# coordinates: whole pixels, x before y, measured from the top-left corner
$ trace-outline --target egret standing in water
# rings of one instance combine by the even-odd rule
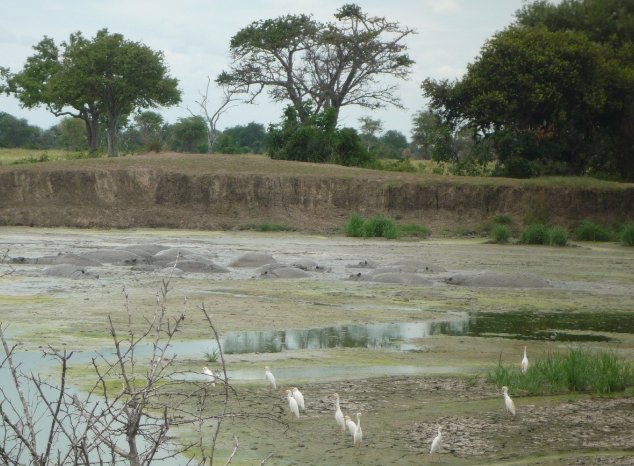
[[[207,366],[203,367],[203,373],[206,377],[208,382],[211,383],[212,386],[215,387],[215,376],[211,370],[207,367],[205,367]]]
[[[345,423],[348,429],[348,431],[354,438],[354,434],[356,430],[356,426],[355,422],[351,420],[350,416],[346,415],[345,418]]]
[[[433,440],[431,446],[430,451],[431,459],[433,462],[434,456],[434,454],[440,454],[440,451],[442,439],[442,435],[440,425],[436,428],[438,429],[438,433]]]
[[[335,399],[335,407],[336,405],[335,418],[337,423],[341,429],[342,433],[344,433],[346,429],[346,424],[343,413],[342,412],[340,406],[340,401],[338,393],[334,393]]]
[[[303,394],[301,393],[297,387],[293,387],[292,389],[292,393],[293,397],[296,401],[300,410],[305,412],[305,406]]]
[[[355,430],[353,437],[353,443],[356,448],[360,447],[362,443],[362,431],[360,421],[361,413],[357,413],[356,412],[357,422]]]
[[[300,415],[298,403],[292,395],[291,390],[286,390],[289,407],[290,410],[289,419],[292,419],[292,415],[293,416],[298,419]]]
[[[524,355],[520,365],[521,373],[525,375],[528,369],[529,363],[527,356],[526,349],[527,348],[525,345],[524,350]]]
[[[277,388],[276,385],[275,377],[274,376],[270,370],[269,366],[265,366],[265,377],[269,384],[269,390],[273,389],[274,390]]]
[[[504,399],[506,410],[513,416],[515,416],[516,412],[515,405],[513,401],[509,395],[508,394],[508,388],[507,386],[503,386],[502,388]]]

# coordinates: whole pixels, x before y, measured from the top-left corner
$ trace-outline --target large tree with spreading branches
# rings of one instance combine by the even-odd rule
[[[230,43],[232,67],[218,76],[217,83],[248,90],[252,100],[266,88],[274,101],[291,103],[301,122],[308,122],[312,115],[333,108],[336,122],[341,107],[353,105],[374,109],[389,105],[402,106],[396,94],[397,85],[390,78],[404,79],[408,77],[413,61],[407,54],[405,39],[415,31],[381,17],[373,17],[362,11],[358,5],[346,4],[335,13],[335,22],[321,23],[306,15],[291,15],[253,22],[233,36]]]

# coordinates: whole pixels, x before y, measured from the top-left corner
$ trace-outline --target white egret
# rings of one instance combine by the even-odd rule
[[[524,355],[520,365],[521,372],[522,374],[526,374],[529,364],[528,357],[527,359],[527,354],[526,350],[527,348],[525,345],[524,350]]]
[[[289,419],[293,416],[298,419],[300,415],[298,403],[292,395],[291,390],[286,390],[288,403],[289,405],[290,412]]]
[[[507,386],[503,386],[502,388],[505,404],[506,409],[510,414],[514,416],[516,413],[515,405],[513,401],[509,395],[508,394],[508,388]]]
[[[338,393],[334,393],[335,399],[335,407],[336,405],[335,418],[337,423],[340,427],[343,434],[344,433],[346,429],[346,423],[344,417],[344,416],[340,407],[340,402]]]
[[[361,425],[360,421],[361,413],[356,413],[357,421],[356,428],[353,437],[353,443],[356,448],[360,447],[362,443],[362,432]]]
[[[265,377],[269,384],[269,390],[273,389],[274,390],[277,388],[276,385],[275,377],[274,376],[270,370],[269,366],[265,366]]]
[[[301,393],[297,387],[293,387],[292,390],[292,394],[293,398],[297,401],[298,406],[301,411],[305,411],[305,406],[303,394]]]
[[[434,454],[440,454],[440,451],[442,439],[442,435],[440,425],[436,428],[438,429],[438,433],[433,440],[431,446],[430,451],[431,459],[433,462]]]
[[[346,415],[345,418],[345,422],[349,432],[353,437],[356,430],[356,426],[355,422],[351,420],[350,416]]]
[[[207,367],[205,367],[207,366],[203,367],[203,372],[207,379],[209,383],[211,383],[212,386],[215,387],[215,376],[213,372]]]

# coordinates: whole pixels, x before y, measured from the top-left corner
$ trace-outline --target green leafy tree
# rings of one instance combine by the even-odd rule
[[[59,144],[63,148],[70,151],[79,151],[87,147],[87,138],[85,128],[85,126],[81,120],[71,117],[67,117],[62,119],[58,126],[59,132]]]
[[[629,155],[633,146],[634,78],[633,7],[626,7],[624,2],[612,2],[616,9],[609,12],[598,0],[567,0],[556,6],[544,1],[526,6],[518,15],[518,22],[492,37],[483,47],[477,60],[468,66],[466,76],[455,82],[427,80],[423,83],[424,94],[430,98],[430,109],[439,115],[452,131],[467,128],[483,142],[493,143],[501,173],[513,176],[532,176],[540,174],[585,174],[591,172],[602,172],[634,179],[634,163]],[[613,13],[620,23],[618,27],[611,24]],[[591,30],[598,27],[606,29],[602,34]]]
[[[355,4],[345,4],[335,14],[336,23],[320,23],[306,15],[291,15],[253,22],[233,36],[230,43],[232,67],[218,76],[217,83],[250,91],[251,101],[266,88],[273,101],[291,103],[301,123],[306,123],[315,115],[331,108],[336,125],[340,108],[354,104],[373,110],[388,105],[401,105],[395,93],[396,85],[385,80],[389,77],[403,79],[408,76],[413,62],[406,53],[404,39],[414,31],[380,17],[370,17]],[[307,112],[306,102],[311,105],[312,112]]]
[[[26,119],[19,119],[5,112],[0,112],[0,147],[11,148],[40,148],[40,142],[41,130],[37,127],[29,125]]]
[[[159,113],[151,111],[143,111],[135,114],[134,119],[134,125],[139,134],[139,138],[141,143],[146,150],[153,150],[157,151],[161,149],[164,123],[163,117]]]
[[[412,128],[411,139],[417,153],[418,152],[423,159],[430,159],[435,139],[439,130],[441,130],[442,120],[440,116],[430,111],[419,111],[414,116],[412,122]]]
[[[403,157],[403,151],[408,148],[409,145],[406,136],[396,130],[388,130],[379,138],[378,143],[379,143],[375,150],[378,156],[386,158],[399,159]]]
[[[79,32],[72,34],[67,42],[61,44],[61,52],[52,39],[46,37],[34,47],[36,53],[28,59],[22,71],[8,78],[8,91],[15,95],[27,109],[44,104],[56,116],[70,115],[85,121],[91,151],[96,150],[98,144],[99,124],[103,118],[107,128],[108,152],[110,156],[117,156],[117,131],[122,121],[136,109],[175,104],[181,101],[176,79],[168,76],[162,53],[153,51],[143,44],[126,40],[121,34],[111,34],[105,29],[101,29],[92,40],[87,39]]]
[[[225,129],[218,137],[216,148],[218,152],[225,153],[264,153],[266,144],[266,131],[263,125],[253,122],[244,126],[239,125]]]
[[[366,143],[367,150],[370,151],[372,144],[376,142],[377,138],[376,135],[382,131],[383,127],[381,120],[375,119],[368,117],[362,117],[358,120],[361,124],[361,137]]]
[[[199,116],[192,116],[194,117],[179,118],[177,122],[170,127],[170,145],[173,149],[181,152],[198,153],[203,153],[207,151],[206,142],[207,144],[207,128],[205,120]]]

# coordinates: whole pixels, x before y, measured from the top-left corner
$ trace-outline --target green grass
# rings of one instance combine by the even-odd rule
[[[23,149],[17,148],[0,148],[0,165],[11,165],[43,162],[57,160],[68,160],[87,157],[86,152],[69,152],[65,150],[50,149],[46,150]]]
[[[496,224],[493,228],[492,234],[492,238],[495,243],[503,244],[508,242],[511,236],[511,230],[509,226],[501,224]]]
[[[209,362],[217,362],[218,360],[219,354],[218,350],[213,349],[209,349],[211,350],[204,352],[204,356],[206,361]]]
[[[521,234],[519,242],[523,244],[543,245],[560,246],[566,246],[568,239],[568,234],[563,228],[557,227],[552,227],[542,224],[534,224],[528,226]]]
[[[575,239],[581,241],[595,241],[599,242],[604,241],[612,241],[615,235],[609,229],[589,221],[590,220],[584,220],[575,230]]]
[[[622,229],[621,234],[621,240],[623,244],[630,247],[634,246],[634,223],[632,223],[627,225]]]
[[[426,228],[422,226],[414,224],[408,224],[400,225],[389,219],[379,215],[366,220],[360,214],[352,214],[344,227],[346,235],[352,237],[383,237],[387,239],[397,239],[403,236],[408,237],[426,238],[430,235],[430,231]]]
[[[507,367],[499,363],[494,372],[489,375],[489,379],[499,386],[508,386],[511,391],[523,391],[529,394],[553,394],[569,392],[587,392],[595,394],[604,394],[623,391],[634,383],[634,368],[631,362],[622,359],[612,352],[600,351],[594,352],[576,348],[572,348],[566,353],[547,353],[531,363],[525,376],[521,374],[519,367]]]

